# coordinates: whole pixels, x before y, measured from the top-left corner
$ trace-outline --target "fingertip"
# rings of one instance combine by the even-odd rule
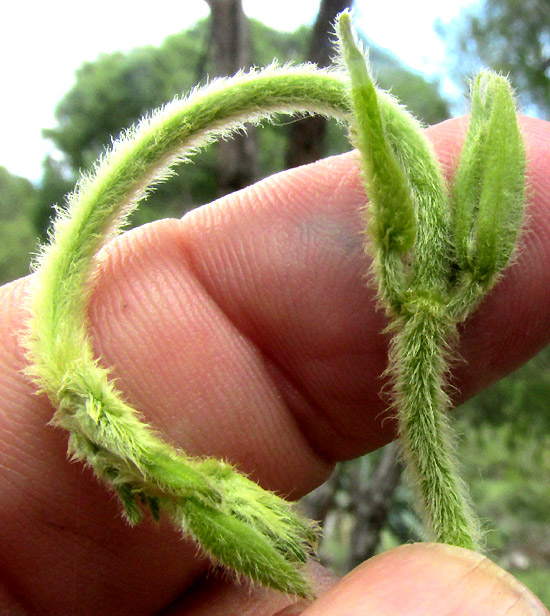
[[[440,544],[415,544],[402,546],[377,556],[359,566],[323,595],[311,606],[303,612],[303,616],[357,616],[371,613],[380,616],[401,616],[405,614],[418,614],[434,616],[473,616],[490,614],[494,616],[544,616],[550,613],[533,594],[514,578],[485,557],[470,551]]]

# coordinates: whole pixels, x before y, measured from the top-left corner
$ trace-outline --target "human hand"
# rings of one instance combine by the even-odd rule
[[[103,252],[89,313],[95,350],[129,399],[163,435],[192,455],[224,456],[267,488],[298,498],[326,479],[335,461],[357,456],[384,444],[394,437],[394,424],[382,420],[383,403],[378,396],[387,353],[383,314],[374,310],[373,291],[364,282],[369,263],[364,253],[359,212],[364,197],[353,155],[345,155],[282,174],[176,220],[162,221],[120,236]],[[66,436],[46,425],[54,412],[45,397],[37,397],[21,372],[25,362],[18,337],[25,320],[26,279],[0,289],[0,389],[3,404],[0,416],[0,613],[15,614],[221,614],[275,615],[294,600],[207,574],[209,565],[166,524],[148,521],[131,530],[121,518],[117,503],[86,469],[66,461]],[[498,568],[472,553],[443,546],[418,545],[400,548],[371,560],[338,583],[312,565],[321,596],[304,614],[375,614],[548,613]],[[549,124],[524,120],[532,186],[529,230],[519,260],[464,328],[460,351],[467,363],[456,367],[454,382],[465,399],[521,364],[548,342],[550,335],[550,240]],[[460,118],[429,130],[445,168],[452,169],[466,125]],[[291,607],[287,615],[304,611],[303,605]]]

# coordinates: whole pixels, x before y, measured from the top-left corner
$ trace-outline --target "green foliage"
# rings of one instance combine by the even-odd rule
[[[4,167],[0,167],[0,218],[4,221],[10,221],[15,220],[29,212],[30,204],[33,198],[35,190],[32,184],[24,178],[12,175]]]
[[[84,64],[76,73],[76,84],[60,101],[56,113],[59,127],[43,131],[65,155],[70,166],[76,172],[88,169],[102,151],[120,131],[134,123],[151,109],[160,106],[174,97],[190,90],[198,83],[205,80],[211,71],[206,46],[209,34],[207,20],[203,20],[190,29],[168,37],[161,46],[136,48],[126,53],[120,52],[101,55],[97,61]],[[434,123],[447,118],[449,113],[434,84],[429,84],[419,76],[410,72],[396,59],[380,50],[372,53],[374,66],[380,74],[380,80],[395,88],[402,100],[408,101],[411,110],[426,122]],[[280,63],[295,62],[305,57],[310,28],[303,26],[292,33],[280,33],[255,20],[251,20],[252,63],[256,66],[266,66],[276,57]],[[271,131],[262,131],[263,137],[272,138]]]
[[[483,393],[479,400],[475,399],[459,410],[458,426],[461,433],[459,448],[465,475],[471,488],[480,515],[486,528],[487,546],[490,556],[520,579],[550,607],[550,596],[548,589],[548,555],[550,551],[550,524],[548,516],[550,501],[547,478],[550,472],[550,438],[546,432],[536,428],[518,430],[515,421],[494,423],[483,412],[492,407],[498,413],[500,396],[493,396],[495,389],[512,389],[513,385],[523,383],[522,375],[514,374],[501,383]],[[537,407],[527,407],[520,415],[528,413],[530,418]],[[516,401],[512,395],[512,403],[522,403],[521,397]],[[517,568],[518,557],[523,568]]]
[[[12,175],[5,168],[0,167],[0,239],[0,284],[4,283],[27,274],[28,270],[29,255],[36,249],[36,237],[31,220],[36,196],[36,188],[26,179]]]
[[[405,67],[401,61],[388,52],[374,47],[366,40],[364,44],[369,50],[369,60],[376,83],[383,89],[390,91],[395,98],[405,104],[412,114],[423,123],[430,125],[444,121],[450,117],[449,104],[440,94],[440,83],[436,80],[428,80],[421,75]]]
[[[550,397],[550,347],[547,347],[528,363],[519,369],[511,376],[496,383],[492,387],[461,407],[460,415],[473,425],[482,425],[486,424],[496,426],[509,425],[514,435],[534,438],[550,432],[550,412],[548,408],[548,401]]]
[[[550,587],[548,583],[549,575],[548,568],[539,567],[530,568],[526,570],[515,570],[512,568],[510,572],[537,596],[543,603],[546,607],[550,609]]]
[[[479,501],[482,513],[490,517],[491,523],[500,529],[499,536],[496,543],[489,532],[489,545],[500,550],[511,544],[516,545],[535,540],[536,535],[542,541],[542,535],[535,531],[534,525],[539,525],[539,530],[543,527],[548,527],[548,507],[550,503],[550,496],[544,481],[536,481],[536,477],[547,477],[550,470],[550,436],[544,434],[536,436],[532,434],[519,436],[514,433],[514,427],[509,424],[494,426],[486,423],[474,431],[469,422],[461,419],[458,425],[466,432],[462,438],[461,449],[468,457],[477,462],[469,466],[469,474],[478,476],[478,481],[473,483],[473,489]]]
[[[458,433],[457,448],[462,473],[468,484],[485,532],[486,549],[489,556],[519,579],[550,608],[549,566],[550,538],[550,495],[547,478],[550,473],[550,413],[547,408],[550,397],[550,347],[522,367],[452,412]],[[359,463],[367,472],[367,481],[372,478],[374,465],[381,454],[380,450],[339,466],[341,478],[329,521],[325,526],[320,551],[324,563],[343,575],[348,572],[346,555],[349,551],[350,531],[354,524],[350,512],[357,488],[347,478]],[[422,535],[411,509],[413,500],[407,485],[403,482],[398,489],[378,549],[382,551],[409,541],[417,541]]]
[[[402,436],[410,470],[420,488],[424,509],[436,539],[468,547],[476,547],[475,527],[460,480],[454,470],[451,439],[443,414],[448,402],[443,390],[447,345],[456,324],[477,304],[513,251],[518,214],[508,203],[523,203],[519,195],[502,192],[501,174],[512,174],[514,191],[524,182],[519,143],[496,138],[493,106],[515,134],[508,87],[504,79],[489,73],[479,81],[473,98],[485,96],[495,103],[474,105],[471,132],[487,123],[486,140],[505,149],[504,161],[480,171],[476,147],[470,149],[475,171],[467,172],[466,192],[482,196],[470,212],[471,227],[478,229],[475,255],[468,254],[468,263],[482,261],[485,267],[462,271],[456,257],[452,212],[436,158],[419,125],[392,98],[373,87],[363,57],[354,44],[347,13],[341,19],[344,55],[350,69],[351,91],[341,73],[309,67],[273,67],[220,80],[162,108],[122,135],[89,175],[82,178],[55,223],[51,244],[43,250],[34,279],[27,342],[30,375],[57,407],[54,422],[70,432],[70,455],[89,464],[118,494],[130,523],[138,523],[146,506],[155,518],[164,512],[209,555],[236,572],[283,591],[305,596],[311,592],[299,566],[306,560],[316,530],[279,497],[266,492],[221,461],[192,459],[164,442],[124,400],[95,358],[87,332],[87,303],[94,257],[154,184],[168,178],[174,165],[204,145],[276,114],[318,113],[352,123],[354,137],[365,160],[365,175],[372,193],[371,232],[376,275],[396,333],[391,355]],[[483,225],[497,206],[502,225]],[[461,212],[460,192],[453,212]]]
[[[197,73],[198,67],[190,63],[189,59],[199,63],[204,47],[205,21],[200,28],[195,27],[179,35],[169,37],[161,48],[143,47],[134,49],[127,53],[119,52],[101,55],[96,61],[83,64],[76,74],[76,84],[59,103],[56,112],[59,127],[43,131],[44,135],[53,141],[57,148],[65,154],[72,169],[77,172],[89,168],[113,137],[120,133],[121,129],[134,123],[150,109],[158,107],[179,93],[189,91],[200,77]]]
[[[255,66],[268,66],[272,61],[275,56],[280,63],[294,62],[298,59],[303,59],[306,55],[311,32],[311,28],[307,26],[301,26],[292,33],[283,33],[273,29],[254,19],[250,20],[251,33],[252,61]]]
[[[126,53],[120,52],[100,56],[97,61],[84,64],[77,72],[75,85],[60,102],[56,112],[58,127],[43,132],[65,156],[68,165],[74,173],[89,169],[95,160],[120,132],[137,121],[151,109],[156,108],[192,89],[197,83],[204,82],[211,71],[208,49],[209,25],[208,20],[203,20],[190,29],[168,37],[160,47],[140,47]],[[216,165],[215,148],[199,154],[194,165],[180,169],[180,173],[158,188],[132,222],[138,225],[163,216],[179,216],[196,205],[214,199],[217,195],[214,170]],[[253,64],[259,66],[268,65],[275,56],[282,63],[302,57],[307,45],[308,29],[304,27],[291,34],[277,32],[256,21],[251,21]],[[282,170],[284,163],[284,134],[269,127],[260,134],[261,167],[263,176]],[[60,202],[62,193],[54,201]]]
[[[94,256],[154,184],[169,177],[172,167],[186,156],[217,138],[279,113],[319,113],[352,122],[352,134],[364,159],[364,172],[371,195],[371,235],[380,291],[396,329],[391,356],[403,445],[410,472],[414,476],[434,539],[476,548],[475,524],[461,482],[454,470],[451,441],[443,414],[448,402],[443,390],[446,346],[456,321],[466,317],[512,253],[516,235],[509,231],[520,218],[511,203],[522,203],[523,170],[519,140],[503,141],[493,117],[498,112],[506,124],[516,125],[506,81],[490,73],[479,80],[473,96],[472,124],[466,139],[468,162],[458,168],[467,181],[459,183],[453,214],[467,216],[472,228],[478,227],[475,254],[466,254],[468,266],[477,261],[489,262],[489,272],[475,267],[462,271],[453,246],[451,211],[436,158],[416,122],[389,97],[374,89],[362,54],[355,43],[348,13],[339,18],[343,55],[350,73],[351,91],[340,74],[308,67],[269,68],[218,81],[183,100],[175,100],[127,132],[79,184],[55,222],[51,245],[45,248],[38,264],[30,306],[31,320],[26,342],[30,364],[28,373],[57,406],[54,422],[70,432],[69,452],[89,465],[117,492],[130,523],[138,523],[142,515],[138,500],[157,518],[163,510],[211,556],[237,572],[283,591],[305,596],[311,592],[297,564],[305,562],[316,531],[296,514],[288,503],[261,489],[226,464],[213,460],[194,460],[165,443],[124,400],[95,358],[87,332],[87,303]],[[481,166],[474,137],[481,131],[487,143],[504,148],[504,163]],[[502,173],[517,177],[511,192],[502,192]],[[473,194],[479,203],[463,208],[461,201]],[[503,225],[494,230],[494,209]],[[493,224],[482,225],[488,216]],[[350,97],[355,116],[350,115]]]
[[[399,478],[400,470],[386,466],[388,450],[398,445],[394,443],[359,458],[339,463],[332,477],[316,491],[302,499],[307,510],[313,509],[312,514],[322,517],[323,531],[319,552],[321,563],[342,577],[358,564],[355,558],[349,558],[356,552],[359,543],[362,561],[377,553],[405,543],[421,541],[424,534],[421,522],[411,506],[412,496],[410,486]],[[319,502],[316,492],[324,494]],[[380,473],[381,464],[385,469]]]
[[[524,105],[534,105],[543,117],[547,117],[550,106],[550,55],[548,45],[550,34],[550,6],[546,0],[486,0],[462,12],[459,18],[446,27],[440,26],[440,32],[446,40],[457,77],[461,78],[478,70],[481,66],[490,66],[495,70],[507,75],[521,93],[521,99]]]
[[[70,453],[88,464],[117,491],[129,521],[136,524],[142,516],[136,498],[150,507],[155,518],[164,509],[180,527],[198,541],[205,552],[240,573],[284,591],[307,596],[309,587],[294,563],[306,561],[307,545],[315,537],[312,527],[293,513],[291,506],[240,476],[231,467],[211,460],[195,461],[163,442],[122,399],[108,378],[108,372],[97,364],[86,331],[86,307],[93,256],[155,182],[168,178],[170,168],[188,153],[243,126],[243,122],[255,122],[279,113],[315,112],[345,119],[349,117],[348,95],[341,75],[302,67],[286,68],[240,75],[232,79],[216,81],[207,89],[197,91],[186,100],[176,100],[126,133],[90,176],[82,179],[68,202],[68,209],[57,218],[51,243],[41,257],[30,308],[33,317],[27,343],[31,365],[29,373],[58,406],[54,422],[70,431]],[[382,98],[386,116],[395,114],[395,103]]]
[[[204,20],[192,28],[169,37],[159,47],[147,46],[128,51],[102,55],[95,61],[84,64],[76,74],[76,83],[60,102],[57,111],[57,127],[43,132],[63,154],[61,163],[49,156],[44,160],[42,179],[36,188],[27,182],[27,190],[15,195],[2,176],[2,202],[13,205],[13,211],[5,207],[0,215],[4,240],[0,252],[0,282],[6,282],[27,273],[29,254],[35,247],[35,235],[44,240],[55,211],[53,205],[63,206],[66,196],[74,187],[76,175],[87,168],[124,128],[134,123],[150,110],[191,89],[198,82],[205,81],[209,70],[207,47],[209,33],[208,22]],[[139,225],[164,217],[179,216],[196,205],[210,201],[218,195],[215,171],[217,163],[215,151],[211,148],[196,155],[193,165],[181,165],[174,176],[156,188],[143,206],[132,215],[130,225]],[[448,118],[448,108],[438,92],[437,84],[430,83],[403,67],[396,58],[380,50],[372,49],[371,57],[382,85],[393,86],[395,92],[420,118],[430,124]],[[275,56],[283,63],[306,57],[310,28],[303,26],[291,34],[278,32],[257,21],[251,20],[251,40],[253,63],[258,66],[268,65]],[[286,132],[282,127],[268,125],[259,134],[260,175],[264,177],[284,169],[285,164]],[[345,131],[336,121],[329,121],[325,155],[333,155],[350,149]],[[13,218],[13,212],[19,212],[17,222]]]
[[[50,226],[55,212],[52,206],[62,202],[63,197],[71,191],[74,186],[74,182],[67,178],[62,169],[62,165],[50,156],[47,156],[42,163],[43,174],[39,185],[37,188],[30,218],[36,233],[43,242],[46,238],[47,234],[47,230]]]
[[[352,130],[352,139],[362,155],[366,188],[370,201],[370,231],[376,245],[383,246],[386,252],[401,254],[407,253],[413,245],[415,237],[415,223],[412,198],[405,174],[399,163],[385,134],[384,123],[378,101],[377,93],[367,70],[363,52],[357,47],[346,42],[344,37],[343,54],[351,79],[351,95],[355,111],[355,117]]]
[[[516,119],[515,103],[508,81],[504,78],[486,70],[479,75],[472,88],[472,102],[470,123],[453,185],[453,225],[455,252],[458,267],[457,290],[451,304],[451,310],[463,319],[471,308],[497,281],[501,272],[507,265],[515,249],[522,223],[525,204],[525,149]]]

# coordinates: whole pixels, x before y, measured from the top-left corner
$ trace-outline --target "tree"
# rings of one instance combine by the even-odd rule
[[[291,125],[289,133],[286,158],[286,164],[288,168],[299,166],[322,158],[327,127],[327,121],[319,116],[313,116],[302,120]],[[309,47],[306,59],[320,67],[330,66],[333,53],[333,46],[330,39],[330,34],[337,15],[347,8],[351,8],[354,0],[321,0],[320,7],[310,37]]]
[[[313,32],[305,26],[290,34],[277,32],[256,21],[246,20],[239,2],[207,0],[212,9],[212,22],[204,20],[189,30],[169,37],[158,47],[144,47],[100,56],[97,61],[84,64],[77,73],[75,86],[60,101],[57,111],[57,127],[44,132],[64,155],[62,162],[48,157],[44,162],[44,176],[37,192],[29,183],[24,197],[19,200],[11,193],[5,202],[29,204],[21,207],[28,221],[13,231],[7,223],[2,230],[6,232],[5,251],[0,251],[0,268],[4,281],[27,272],[28,254],[34,246],[34,233],[30,219],[43,236],[51,214],[51,204],[60,204],[81,170],[86,170],[115,136],[150,110],[189,90],[208,75],[232,74],[239,68],[253,65],[264,66],[277,57],[281,63],[289,61],[300,62],[308,57],[307,43],[309,39],[309,58],[322,65],[328,64],[329,56],[326,45],[334,14],[351,3],[323,0]],[[193,165],[182,167],[182,172],[157,188],[146,206],[139,209],[133,223],[140,224],[161,216],[181,215],[185,210],[212,199],[221,191],[237,189],[254,180],[257,175],[268,175],[284,168],[287,134],[279,127],[267,126],[258,132],[258,159],[246,153],[236,169],[245,172],[225,181],[216,170],[216,151],[211,149],[195,158]],[[377,481],[368,488],[365,473],[361,474],[361,488],[355,495],[352,488],[357,467],[346,467],[344,474],[349,478],[339,488],[337,475],[316,512],[324,519],[333,504],[334,487],[347,494],[346,515],[358,515],[361,525],[361,537],[379,537],[382,518],[388,514],[390,498],[398,477],[383,458],[376,469],[377,457],[368,465]],[[438,92],[438,84],[426,82],[421,76],[413,73],[387,52],[371,49],[371,60],[380,85],[389,87],[425,121],[434,122],[448,118],[448,108]],[[332,122],[327,129],[323,144],[292,146],[294,150],[305,149],[316,158],[346,150],[349,146],[343,131]],[[381,483],[387,487],[384,516],[370,514],[361,507],[363,492],[374,489]],[[12,238],[19,238],[20,255],[13,248]],[[234,45],[236,61],[226,62]],[[18,266],[4,265],[4,257],[11,259]],[[313,143],[323,132],[313,129]],[[362,548],[361,554],[356,550],[353,557],[360,558],[367,548]],[[249,136],[242,142],[247,148],[251,141]],[[231,155],[229,162],[241,155]],[[371,546],[378,541],[370,539]]]
[[[230,76],[241,70],[251,66],[251,54],[250,29],[248,19],[244,12],[241,0],[205,0],[210,8],[210,47],[213,71],[212,76]],[[253,183],[258,176],[258,141],[255,129],[249,128],[247,135],[237,135],[233,139],[220,142],[217,147],[219,165],[216,170],[218,190],[220,195],[231,193]]]
[[[323,529],[323,537],[320,548],[321,562],[341,574],[345,574],[360,563],[374,555],[380,548],[383,534],[395,544],[422,540],[422,524],[410,506],[411,493],[408,487],[400,482],[402,471],[399,443],[394,442],[381,449],[354,460],[339,463],[327,481],[302,499],[300,503],[308,517],[316,520]]]
[[[53,211],[52,205],[62,206],[66,195],[72,190],[74,182],[67,178],[64,174],[62,169],[62,165],[51,156],[47,155],[42,164],[42,177],[40,183],[35,192],[34,202],[31,215],[31,221],[36,235],[43,241],[46,239],[49,226],[52,219]]]
[[[36,242],[35,233],[31,221],[32,212],[36,192],[34,187],[27,179],[10,174],[4,167],[0,167],[0,218],[1,222],[0,227],[0,285],[28,273],[29,269],[28,265],[30,257],[30,253],[36,249]]]
[[[374,47],[368,47],[370,60],[375,78],[379,86],[390,91],[400,101],[420,120],[428,125],[435,124],[450,118],[449,102],[440,95],[440,82],[436,79],[427,79],[422,75],[408,68],[390,52]]]
[[[402,473],[402,465],[400,461],[400,448],[398,442],[393,442],[385,447],[368,481],[361,477],[361,469],[360,465],[355,466],[353,507],[354,511],[354,521],[351,537],[347,569],[351,570],[367,559],[373,556],[380,542],[380,536],[383,528],[387,522],[394,500],[394,494]]]
[[[488,546],[494,558],[515,574],[549,605],[550,543],[544,539],[548,536],[548,464],[550,416],[548,412],[548,400],[550,396],[550,351],[548,347],[519,370],[464,405],[458,413],[463,435],[460,441],[460,459],[464,460],[467,479],[480,514],[494,526],[487,535]],[[482,4],[462,13],[460,17],[445,28],[438,28],[446,40],[457,77],[473,74],[484,64],[510,75],[523,105],[542,117],[550,118],[550,4],[544,0],[486,0]],[[522,571],[515,569],[516,554],[523,557]]]
[[[545,0],[487,0],[483,3],[465,11],[447,27],[439,26],[440,34],[446,39],[450,54],[454,59],[454,70],[459,78],[476,72],[484,65],[509,75],[517,88],[523,104],[534,106],[542,116],[549,117],[550,103],[550,48],[548,44],[550,37],[550,4]]]
[[[128,51],[101,55],[96,61],[86,63],[77,71],[75,84],[60,101],[56,109],[57,127],[43,132],[63,155],[63,165],[75,181],[79,173],[88,169],[102,152],[120,132],[135,123],[140,117],[177,96],[181,96],[213,74],[212,55],[208,53],[210,32],[208,20],[202,20],[190,29],[168,37],[159,47],[140,47]],[[215,146],[195,156],[193,164],[180,166],[180,172],[166,183],[161,184],[133,216],[130,224],[141,224],[163,216],[179,216],[198,204],[207,202],[218,196],[216,173],[217,157]],[[250,22],[252,63],[259,66],[267,65],[275,56],[284,62],[303,55],[307,31],[305,26],[290,34],[277,32],[256,21]],[[260,175],[268,175],[284,168],[284,136],[281,130],[267,125],[258,135]],[[63,202],[64,192],[60,184],[60,191],[51,193],[51,204]],[[40,215],[40,220],[49,220],[47,212]]]
[[[141,116],[179,95],[183,95],[215,72],[211,55],[207,51],[210,33],[208,20],[204,20],[187,30],[169,37],[158,47],[146,46],[127,51],[101,55],[96,61],[86,63],[77,71],[75,84],[60,101],[56,110],[57,126],[43,132],[64,156],[63,164],[76,176],[81,170],[86,170],[120,132],[137,121]],[[403,66],[395,57],[371,47],[370,56],[378,80],[384,87],[390,87],[425,122],[438,121],[448,117],[448,110],[435,83],[429,83]],[[299,62],[306,57],[310,30],[304,26],[292,33],[277,32],[252,19],[250,23],[251,47],[251,65],[264,66],[276,58],[282,63],[290,61]],[[186,202],[200,203],[217,195],[213,173],[216,156],[209,150],[185,170],[185,181],[177,185],[179,211]],[[267,126],[258,134],[261,175],[266,175],[285,168],[284,155],[287,136],[279,129]],[[344,135],[329,130],[329,137],[321,155],[332,154],[348,147]],[[169,215],[169,209],[165,211],[157,198],[160,214]],[[201,169],[199,177],[193,177]]]
[[[81,171],[86,171],[115,137],[152,109],[188,92],[198,83],[204,83],[208,75],[235,71],[229,67],[216,66],[212,46],[221,44],[212,34],[209,20],[203,20],[186,31],[170,36],[158,47],[149,46],[102,55],[95,61],[86,63],[77,71],[75,84],[60,101],[56,111],[57,127],[44,131],[45,136],[52,140],[64,157],[60,162],[46,161],[43,186],[39,193],[35,218],[41,236],[50,217],[52,204],[61,203]],[[226,190],[240,188],[258,177],[264,177],[286,168],[287,134],[278,126],[267,125],[257,132],[257,155],[250,155],[250,135],[241,143],[249,162],[239,164],[241,177],[225,181],[227,188],[219,190],[217,145],[195,156],[192,165],[182,165],[175,176],[165,183],[159,185],[132,217],[130,225],[142,224],[162,217],[179,216],[199,204],[211,201]],[[389,87],[423,120],[431,124],[448,117],[447,105],[440,96],[437,83],[430,83],[407,69],[393,55],[371,48],[371,59],[380,84]],[[303,61],[306,56],[311,30],[304,25],[291,34],[278,32],[255,20],[247,20],[250,37],[250,62],[241,54],[238,64],[264,66],[276,58],[282,63]],[[342,127],[331,121],[327,129],[321,156],[337,154],[350,148]],[[223,4],[211,1],[219,8]]]

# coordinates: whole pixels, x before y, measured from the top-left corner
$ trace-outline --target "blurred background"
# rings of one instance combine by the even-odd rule
[[[331,57],[331,25],[337,12],[353,5],[355,23],[368,48],[377,83],[390,90],[428,125],[464,112],[468,77],[485,65],[511,75],[524,113],[543,118],[550,117],[550,2],[546,0],[464,0],[373,3],[368,0],[317,0],[266,2],[259,0],[156,0],[144,14],[134,2],[97,0],[94,5],[52,0],[30,12],[26,2],[4,9],[0,33],[2,79],[0,165],[0,284],[27,274],[30,255],[45,237],[55,204],[61,204],[81,171],[86,171],[113,138],[147,112],[217,75],[231,75],[241,68],[266,65],[272,60],[329,64]],[[460,433],[459,454],[475,503],[486,528],[489,555],[523,581],[550,607],[550,353],[546,350],[519,371],[461,407],[453,419]],[[320,521],[325,531],[321,551],[323,561],[341,574],[378,551],[422,537],[420,524],[410,505],[410,491],[401,477],[398,447],[394,444],[362,458],[339,465],[331,478],[302,503],[310,515]],[[350,149],[341,128],[317,117],[249,130],[247,137],[221,143],[196,156],[144,203],[130,221],[134,226],[166,216],[175,216],[275,172]]]

